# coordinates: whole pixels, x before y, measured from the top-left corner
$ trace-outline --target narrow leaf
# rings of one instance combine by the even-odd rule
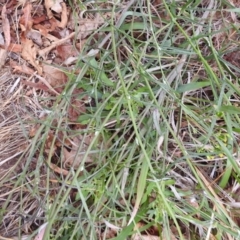
[[[240,109],[239,107],[228,105],[230,106],[226,105],[222,105],[218,110],[221,112],[225,112],[231,114],[240,114]]]
[[[91,66],[97,70],[101,71],[100,72],[99,76],[101,81],[107,86],[112,86],[114,85],[112,81],[108,78],[104,71],[100,69],[99,68],[97,61],[93,58],[89,61],[89,62]]]
[[[210,85],[210,82],[208,81],[205,81],[201,82],[194,82],[186,84],[180,85],[177,90],[177,92],[181,93],[189,91],[197,90]]]

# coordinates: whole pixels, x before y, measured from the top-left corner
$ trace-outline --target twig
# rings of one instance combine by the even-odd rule
[[[44,56],[47,53],[58,46],[61,45],[69,39],[71,39],[73,36],[74,38],[75,32],[72,32],[70,35],[58,41],[52,42],[52,43],[49,47],[39,50],[38,53],[40,56]]]
[[[46,85],[49,89],[50,90],[57,95],[60,95],[60,93],[59,93],[50,85],[46,79],[40,76],[35,73],[34,75]]]

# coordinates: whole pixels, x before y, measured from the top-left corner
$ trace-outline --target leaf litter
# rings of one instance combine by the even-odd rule
[[[71,11],[64,1],[45,0],[43,5],[39,4],[34,1],[17,1],[13,0],[1,7],[1,19],[4,36],[1,34],[0,63],[0,67],[9,65],[13,71],[18,80],[10,92],[17,97],[17,92],[21,91],[25,91],[25,95],[23,95],[24,105],[30,109],[23,113],[27,115],[28,129],[25,127],[25,136],[26,140],[22,141],[23,136],[19,140],[22,144],[18,143],[16,148],[12,148],[12,157],[2,154],[3,159],[10,159],[1,163],[1,174],[11,174],[14,172],[18,174],[22,171],[29,171],[38,165],[41,164],[42,166],[35,180],[31,177],[28,181],[34,181],[39,178],[39,182],[36,186],[42,185],[43,189],[45,184],[44,176],[46,175],[48,166],[52,171],[51,175],[52,189],[59,182],[56,175],[63,177],[69,175],[69,170],[72,166],[77,169],[82,162],[94,134],[89,132],[85,138],[81,133],[77,136],[66,135],[66,131],[62,132],[56,129],[57,124],[61,124],[56,117],[53,124],[48,131],[44,147],[44,155],[50,158],[48,165],[44,164],[40,159],[40,152],[36,150],[32,164],[33,167],[24,168],[24,164],[13,163],[20,153],[22,161],[27,161],[27,145],[36,139],[42,139],[41,124],[34,124],[34,118],[44,121],[48,115],[47,111],[43,113],[43,108],[53,105],[55,101],[48,101],[48,105],[45,105],[48,97],[53,99],[64,94],[65,88],[68,83],[68,77],[66,73],[72,71],[71,63],[59,67],[64,62],[69,62],[69,59],[77,57],[85,42],[85,38],[100,26],[103,22],[99,17],[91,19],[81,19],[81,25],[77,28],[78,34],[76,34],[75,30],[68,27]],[[69,133],[72,128],[76,130],[85,128],[85,126],[78,123],[77,120],[80,115],[85,113],[85,102],[88,96],[84,94],[82,89],[75,88],[69,100],[69,104],[66,115],[66,125],[69,121]],[[4,221],[0,228],[0,236],[13,237],[18,230],[18,222],[21,217],[17,213],[14,218],[14,221],[10,220],[11,214],[7,212],[4,217]],[[46,224],[42,220],[35,224],[33,218],[32,221],[22,225],[22,234],[29,235],[33,229],[29,226],[35,225],[35,229],[44,229]],[[10,14],[16,11],[19,20],[16,22],[10,21]],[[85,160],[86,164],[94,162],[93,154],[89,154]],[[42,239],[42,235],[43,230],[39,230],[39,234],[34,239]],[[1,112],[7,118],[7,108]],[[59,154],[62,155],[62,163],[58,162]],[[28,200],[38,203],[33,196]],[[21,98],[15,100],[12,96],[12,101],[17,101],[22,102]],[[17,190],[14,197],[18,198],[18,192]],[[10,101],[6,106],[11,107]],[[4,191],[11,191],[7,187]],[[5,196],[1,190],[1,197]],[[55,190],[51,190],[52,196]],[[24,189],[24,196],[27,193]],[[54,54],[53,59],[50,54]],[[36,204],[34,208],[39,208]],[[14,117],[11,113],[10,118]],[[17,122],[18,114],[15,121]],[[17,127],[21,127],[22,123]],[[82,144],[83,148],[79,148]],[[43,101],[39,100],[42,97]],[[15,127],[14,131],[17,132]]]

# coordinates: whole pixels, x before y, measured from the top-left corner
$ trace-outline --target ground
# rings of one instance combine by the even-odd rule
[[[239,169],[240,97],[239,84],[240,68],[239,48],[240,4],[233,0],[176,1],[160,0],[125,1],[33,0],[10,1],[0,0],[1,21],[0,30],[0,98],[1,102],[0,125],[0,239],[133,239],[172,239],[240,239],[239,200]]]

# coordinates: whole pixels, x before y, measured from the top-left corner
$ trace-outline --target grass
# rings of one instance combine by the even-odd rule
[[[69,81],[61,95],[54,98],[36,91],[36,100],[26,98],[23,88],[21,98],[15,101],[21,102],[25,118],[19,113],[13,124],[7,116],[0,134],[9,140],[12,145],[1,145],[1,153],[5,147],[14,151],[13,145],[25,147],[13,159],[17,159],[0,179],[1,188],[0,235],[10,238],[16,236],[20,239],[33,239],[41,225],[46,224],[44,239],[149,239],[146,235],[166,239],[239,239],[239,163],[239,96],[238,67],[233,62],[225,60],[225,53],[231,52],[236,46],[239,31],[235,26],[238,22],[236,11],[229,1],[164,1],[160,3],[147,1],[131,1],[124,7],[123,3],[116,3],[111,6],[111,17],[89,37],[73,71],[63,67],[68,76]],[[71,100],[77,89],[83,89],[85,93],[77,94],[76,98],[85,98],[85,110],[77,118],[78,124],[71,122],[67,115],[72,104]],[[104,13],[101,3],[80,3],[79,8],[86,8],[91,15],[96,11]],[[42,113],[48,112],[43,119],[30,116],[40,104]],[[64,153],[66,151],[74,153],[75,161],[69,162]],[[10,112],[8,103],[2,110],[3,114]],[[8,162],[12,159],[4,155],[1,161]],[[13,143],[11,129],[18,137]],[[28,132],[32,126],[34,135],[29,137]],[[93,56],[88,53],[97,50]],[[9,83],[4,82],[3,89]],[[115,14],[123,9],[122,14]],[[78,12],[76,2],[74,6]]]

